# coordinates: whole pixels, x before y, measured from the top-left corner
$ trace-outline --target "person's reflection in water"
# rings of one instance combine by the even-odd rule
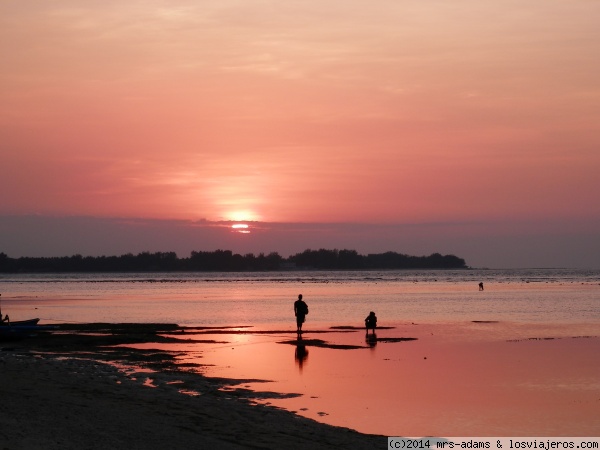
[[[377,344],[377,336],[374,331],[371,333],[366,335],[365,340],[367,344],[370,348],[374,348]]]
[[[295,353],[295,359],[299,369],[302,373],[303,366],[308,356],[308,351],[305,346],[301,334],[297,334],[297,339]]]

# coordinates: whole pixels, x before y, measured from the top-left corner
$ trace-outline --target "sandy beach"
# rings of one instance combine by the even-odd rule
[[[143,449],[188,448],[232,449],[245,448],[384,448],[385,437],[361,434],[348,429],[325,425],[273,407],[251,404],[242,390],[219,390],[228,380],[210,380],[196,374],[178,373],[161,354],[155,359],[164,371],[153,376],[153,387],[143,385],[145,379],[125,374],[114,366],[102,362],[97,346],[125,341],[144,341],[151,334],[124,338],[118,334],[108,337],[76,334],[41,336],[18,341],[0,343],[0,423],[0,440],[3,449]],[[182,384],[194,391],[194,395],[181,394]],[[124,355],[112,355],[113,362]]]
[[[257,330],[241,327],[183,327],[161,324],[92,324],[60,325],[56,331],[20,340],[0,342],[0,441],[5,449],[76,449],[232,448],[385,448],[387,436],[596,436],[600,399],[597,381],[600,337],[568,334],[571,328],[522,326],[486,321],[450,325],[413,323],[378,330],[377,347],[369,347],[362,331],[349,326],[309,330],[301,342],[310,355],[302,367],[296,357],[299,343],[291,330]],[[368,373],[377,373],[376,377],[362,379]],[[289,379],[286,383],[276,382],[277,378]],[[289,369],[301,373],[294,378]],[[301,385],[289,384],[295,378]]]

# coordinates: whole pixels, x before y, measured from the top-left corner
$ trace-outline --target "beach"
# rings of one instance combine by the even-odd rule
[[[385,436],[596,436],[600,427],[600,358],[599,273],[563,270],[483,271],[258,273],[3,275],[2,309],[15,321],[39,317],[41,325],[56,325],[54,332],[16,341],[0,341],[0,394],[10,402],[2,402],[0,422],[16,426],[0,427],[0,436],[9,448],[33,448],[22,444],[27,437],[45,447],[66,448],[64,436],[81,434],[81,439],[102,443],[111,447],[150,448],[162,439],[214,440],[218,448],[327,447],[345,438],[354,448],[384,446]],[[303,293],[310,308],[301,338],[297,337],[292,305],[298,293]],[[371,309],[379,319],[376,331],[365,337],[364,319]],[[478,280],[485,280],[485,291],[478,290]]]
[[[39,336],[21,341],[0,343],[0,423],[0,441],[3,449],[150,449],[183,448],[237,449],[248,448],[312,448],[317,449],[350,448],[383,448],[386,442],[385,437],[361,434],[348,429],[325,425],[273,407],[251,404],[242,391],[236,392],[219,390],[228,380],[210,380],[195,374],[175,373],[166,356],[153,359],[164,368],[162,376],[155,373],[153,386],[144,385],[144,379],[127,374],[104,362],[93,342],[103,345],[107,343],[105,336],[85,336],[82,341],[75,333],[64,336]],[[194,391],[194,395],[181,393],[182,378]],[[140,356],[137,362],[141,367],[152,361]],[[110,357],[115,362],[117,355]]]
[[[526,333],[492,321],[458,325],[464,332],[450,340],[448,330],[440,324],[412,324],[396,328],[378,329],[376,342],[365,340],[364,331],[350,327],[306,331],[301,341],[294,334],[279,330],[254,331],[242,328],[189,328],[166,324],[86,324],[58,326],[58,330],[19,340],[0,343],[0,412],[2,449],[93,449],[224,448],[384,448],[387,436],[595,436],[600,415],[600,390],[597,384],[599,337],[559,335],[559,329],[537,329],[527,326],[532,336],[525,339]],[[257,355],[251,367],[257,367],[266,355],[291,354],[301,344],[307,357],[303,365],[295,359],[305,391],[299,392],[290,385],[274,383],[273,378],[284,377],[275,364],[265,369],[271,380],[246,367],[237,367],[249,355]],[[380,374],[375,381],[365,380],[356,366],[364,365],[364,356]],[[206,358],[189,357],[189,345],[208,353]],[[319,385],[311,384],[310,367],[318,368]],[[363,427],[368,430],[383,429],[384,433],[361,433],[351,429]],[[333,374],[321,358],[325,358],[342,371]],[[508,327],[516,340],[497,339],[496,333],[503,337]],[[243,380],[235,373],[259,374]],[[219,351],[231,356],[219,362]],[[311,406],[319,401],[326,413]],[[356,388],[351,377],[363,379]],[[415,337],[398,337],[410,330]],[[319,386],[323,387],[321,394],[311,395]],[[218,348],[212,356],[209,349]]]

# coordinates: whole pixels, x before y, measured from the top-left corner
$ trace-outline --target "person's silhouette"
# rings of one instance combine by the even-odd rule
[[[483,282],[480,282],[479,285],[479,291],[483,291],[484,289],[484,287]]]
[[[366,333],[368,334],[369,330],[372,330],[374,334],[377,323],[377,318],[374,312],[372,311],[371,311],[365,320]]]
[[[302,333],[302,326],[305,321],[305,318],[308,313],[308,305],[303,301],[301,293],[298,298],[294,303],[294,312],[296,317],[297,329],[297,333]]]
[[[10,320],[8,315],[7,315],[3,318],[2,319],[1,302],[1,293],[0,296],[0,324],[5,323],[10,324]]]

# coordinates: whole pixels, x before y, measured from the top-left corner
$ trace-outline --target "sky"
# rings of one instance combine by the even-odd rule
[[[364,254],[388,251],[417,255],[455,254],[474,267],[600,267],[600,38],[600,2],[593,0],[455,0],[378,0],[370,3],[352,0],[158,0],[136,1],[88,0],[0,1],[0,251],[12,256],[108,255],[144,251],[176,251],[182,258],[193,250],[293,254],[309,248],[352,248]]]

